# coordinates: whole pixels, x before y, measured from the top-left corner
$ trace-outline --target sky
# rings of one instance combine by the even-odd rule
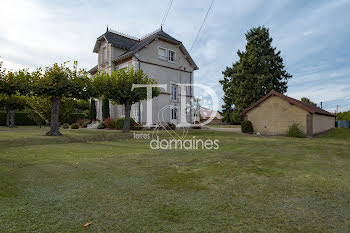
[[[268,27],[275,47],[280,50],[286,69],[294,77],[288,81],[287,95],[298,99],[306,97],[319,104],[322,100],[324,109],[334,112],[337,105],[339,105],[339,111],[350,111],[350,0],[338,0],[334,1],[312,0],[308,1],[300,0],[239,0],[233,1],[215,0],[211,10],[199,36],[190,53],[200,69],[194,73],[195,82],[211,86],[221,99],[223,92],[219,80],[223,78],[222,72],[225,68],[238,60],[237,50],[245,50],[245,34],[250,28],[260,26]],[[78,60],[81,67],[89,69],[97,64],[97,55],[92,52],[96,39],[106,31],[107,24],[110,28],[137,37],[141,37],[159,28],[168,4],[168,0],[129,1],[91,0],[56,0],[52,1],[32,0],[0,0],[0,58],[3,62],[3,66],[8,69],[28,68],[32,69],[48,66],[56,62],[73,61]],[[212,0],[174,0],[162,30],[182,41],[186,48],[190,49]]]

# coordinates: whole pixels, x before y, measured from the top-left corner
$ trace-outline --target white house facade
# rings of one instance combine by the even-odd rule
[[[195,63],[182,43],[169,35],[160,29],[143,38],[139,39],[117,32],[113,31],[108,29],[104,34],[97,38],[93,52],[98,54],[98,64],[88,72],[93,76],[99,70],[105,70],[109,75],[112,71],[129,67],[133,67],[136,69],[142,69],[151,78],[156,80],[160,84],[166,84],[167,89],[161,89],[161,94],[157,97],[152,99],[152,115],[151,124],[158,124],[163,122],[180,123],[180,119],[181,113],[188,123],[193,123],[194,119],[193,101],[193,87],[190,86],[194,79],[193,72],[199,68]],[[146,100],[134,104],[132,107],[131,116],[138,122],[144,125],[147,121],[147,107]],[[113,105],[110,100],[110,116],[113,120],[125,116],[124,106],[120,105]],[[186,104],[185,109],[181,109],[180,100],[181,102],[180,94],[181,90],[179,84],[188,84],[185,88]],[[97,119],[102,120],[102,97],[96,100]]]

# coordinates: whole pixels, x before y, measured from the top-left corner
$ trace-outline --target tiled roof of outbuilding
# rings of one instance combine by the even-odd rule
[[[311,104],[306,103],[302,101],[286,96],[273,90],[270,91],[270,92],[260,99],[254,103],[252,104],[241,113],[244,115],[245,115],[251,110],[256,107],[261,103],[267,99],[272,96],[277,96],[289,102],[289,103],[299,107],[305,110],[310,113],[317,114],[325,115],[335,117],[335,115],[325,110]]]

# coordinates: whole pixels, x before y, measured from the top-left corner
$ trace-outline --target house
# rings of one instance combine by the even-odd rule
[[[109,75],[112,71],[132,67],[136,69],[142,69],[149,77],[155,79],[160,84],[167,84],[167,90],[161,90],[161,95],[152,100],[152,124],[156,124],[162,122],[167,122],[176,123],[180,122],[180,114],[181,110],[180,101],[180,89],[178,84],[193,84],[194,77],[193,72],[198,68],[181,41],[174,38],[162,30],[162,28],[140,39],[118,32],[111,30],[108,29],[104,34],[97,38],[93,51],[98,54],[98,64],[89,71],[90,75],[94,75],[98,69],[105,70]],[[145,124],[147,120],[147,110],[146,101],[142,101],[132,106],[131,116],[138,122]],[[193,87],[188,86],[186,89],[186,121],[191,124],[194,121],[192,105],[193,91]],[[110,116],[113,120],[125,116],[124,106],[120,105],[113,105],[110,100]],[[97,119],[102,120],[102,98],[96,99]]]
[[[332,114],[322,109],[311,104],[306,103],[284,95],[283,95],[273,90],[266,95],[254,103],[242,112],[246,120],[252,121],[253,128],[255,133],[260,133],[263,135],[282,135],[286,134],[288,127],[294,123],[298,123],[301,128],[306,135],[311,136],[319,134],[330,130],[335,127],[335,115]]]
[[[223,118],[218,111],[215,111],[201,106],[200,109],[201,120],[202,119],[207,120],[212,119],[212,121],[208,124],[214,125],[218,125],[223,124],[222,120]],[[210,116],[214,115],[213,116],[213,117]]]

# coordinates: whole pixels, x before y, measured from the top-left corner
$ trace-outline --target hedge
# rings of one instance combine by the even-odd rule
[[[69,121],[67,123],[71,124],[76,123],[77,120],[80,119],[84,119],[85,117],[86,116],[82,113],[72,113],[70,119],[69,117]],[[62,124],[67,122],[60,122]]]
[[[16,112],[15,117],[15,125],[21,126],[28,125],[36,125],[36,123],[27,116],[27,113],[23,112]],[[77,119],[82,119],[84,118],[84,114],[82,113],[72,113],[70,119],[68,123],[70,124],[75,123]],[[0,111],[0,126],[5,126],[6,124],[6,112],[2,111]],[[60,122],[62,124],[67,122]]]
[[[35,125],[35,122],[29,118],[25,112],[16,112],[15,115],[15,125],[23,126],[24,125]],[[6,112],[2,111],[0,113],[0,124],[1,126],[5,126],[6,124]]]

